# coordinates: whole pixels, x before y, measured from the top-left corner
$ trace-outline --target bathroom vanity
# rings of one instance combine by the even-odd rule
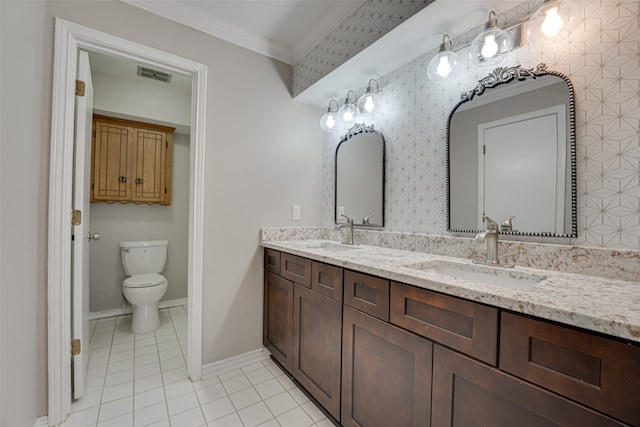
[[[640,425],[640,325],[637,304],[640,283],[517,267],[513,269],[485,269],[463,259],[370,246],[348,246],[329,240],[296,240],[288,241],[264,241],[264,345],[276,359],[328,413],[343,426],[591,426]]]

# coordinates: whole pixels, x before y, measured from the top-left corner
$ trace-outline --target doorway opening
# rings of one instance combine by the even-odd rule
[[[189,173],[187,265],[187,292],[188,296],[187,335],[187,374],[193,380],[200,380],[202,372],[202,241],[203,229],[205,104],[207,69],[205,65],[63,20],[57,18],[54,57],[54,74],[52,114],[52,133],[50,163],[48,277],[48,394],[49,406],[48,425],[56,425],[64,421],[71,409],[71,369],[70,358],[72,301],[71,296],[72,234],[74,230],[71,222],[74,142],[74,117],[76,66],[80,49],[133,61],[143,66],[161,69],[191,78],[191,104],[189,150]]]

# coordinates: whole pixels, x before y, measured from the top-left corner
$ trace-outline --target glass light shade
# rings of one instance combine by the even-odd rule
[[[378,114],[380,110],[380,100],[379,96],[375,93],[371,91],[367,90],[359,99],[357,104],[357,108],[360,114],[360,115],[369,117],[374,116]]]
[[[571,29],[575,27],[581,11],[573,3],[563,0],[547,0],[537,10],[527,25],[527,38],[530,43],[534,43],[542,38],[554,39],[558,41],[563,40],[569,36]]]
[[[504,58],[504,54],[510,51],[511,45],[511,38],[507,32],[498,28],[490,28],[479,34],[472,42],[469,53],[470,58],[476,65],[483,66],[494,65],[498,63]]]
[[[427,74],[429,79],[434,82],[442,83],[456,76],[459,66],[459,56],[454,52],[450,50],[440,51],[434,58],[432,58],[427,67]]]
[[[469,52],[469,56],[475,65],[482,66],[494,65],[500,62],[506,53],[510,51],[512,44],[510,35],[505,31],[498,27],[497,22],[497,16],[494,11],[490,11],[489,18],[485,30],[478,34],[471,44]]]
[[[334,111],[328,111],[321,117],[320,121],[320,125],[323,130],[323,131],[328,132],[332,131],[335,127],[337,123],[337,113]]]
[[[337,114],[340,121],[344,123],[350,123],[355,121],[358,115],[358,111],[356,106],[348,100],[340,107]]]

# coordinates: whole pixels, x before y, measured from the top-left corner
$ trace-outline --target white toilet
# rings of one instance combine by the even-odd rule
[[[142,334],[155,331],[159,327],[158,304],[168,287],[166,278],[160,274],[164,267],[166,259],[168,241],[164,240],[154,241],[136,241],[120,242],[122,264],[125,272],[129,277],[123,281],[123,295],[133,306],[132,333],[137,334]]]

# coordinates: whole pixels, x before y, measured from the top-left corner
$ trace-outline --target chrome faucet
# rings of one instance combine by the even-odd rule
[[[372,214],[364,217],[362,223],[364,225],[370,225],[370,218],[374,216],[376,216]]]
[[[498,252],[498,224],[491,218],[483,214],[483,220],[486,225],[486,230],[476,235],[475,239],[477,243],[482,243],[486,241],[487,247],[487,255],[485,261],[473,261],[477,263],[495,265],[499,265]]]
[[[349,245],[354,245],[353,234],[353,219],[346,215],[342,214],[341,216],[345,217],[347,221],[346,223],[337,225],[336,229],[340,230],[338,229],[346,228],[347,231],[346,236],[346,241],[343,243]]]

